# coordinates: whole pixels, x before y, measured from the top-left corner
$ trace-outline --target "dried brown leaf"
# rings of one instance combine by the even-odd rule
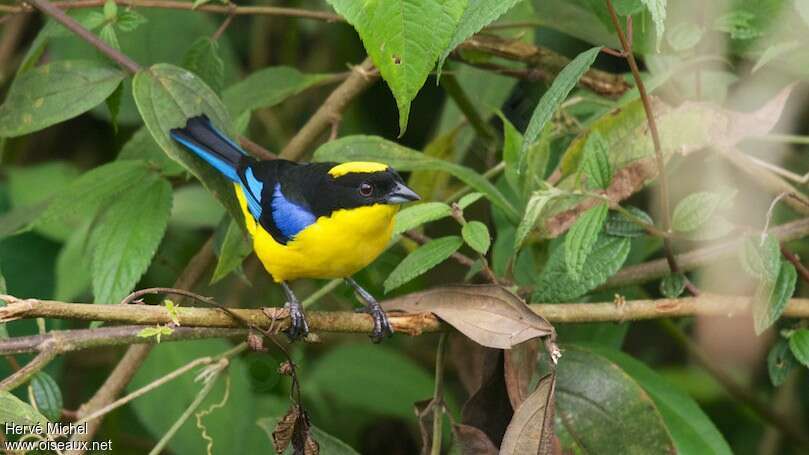
[[[553,425],[554,393],[556,378],[555,373],[551,373],[541,379],[536,389],[517,409],[507,429],[500,448],[500,455],[525,454],[539,454],[544,455],[553,453]]]
[[[466,392],[470,395],[479,389],[485,380],[491,376],[491,371],[496,368],[496,362],[499,357],[499,350],[484,347],[459,333],[454,333],[450,335],[449,353],[448,359],[452,364]]]
[[[525,400],[529,395],[529,386],[536,370],[540,344],[538,340],[531,340],[520,344],[510,350],[505,351],[504,376],[509,398],[513,409],[517,409]]]
[[[465,455],[496,455],[498,452],[497,448],[487,436],[484,432],[479,429],[469,425],[461,424],[456,424],[452,426],[454,436],[460,448],[461,453]]]
[[[300,415],[300,407],[297,405],[292,405],[284,416],[280,419],[272,433],[273,446],[277,454],[283,453],[289,445],[292,439],[296,424]]]
[[[495,367],[489,371],[489,376],[483,380],[482,385],[467,401],[462,408],[462,423],[476,428],[482,431],[496,446],[500,444],[513,414],[513,410],[509,401],[504,378],[504,371],[502,351],[497,351]]]
[[[501,349],[508,349],[522,342],[555,333],[553,326],[543,318],[530,310],[523,300],[511,292],[500,286],[490,285],[460,285],[443,287],[412,294],[383,302],[383,307],[387,310],[396,310],[412,313],[431,312],[479,344],[489,347]]]

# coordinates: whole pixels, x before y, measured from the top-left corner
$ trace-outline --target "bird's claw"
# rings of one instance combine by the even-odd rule
[[[284,332],[291,341],[296,341],[306,337],[309,332],[308,324],[302,309],[299,304],[289,304],[288,302],[287,306],[289,310],[290,324],[288,328]]]
[[[369,307],[367,311],[371,316],[373,318],[374,326],[373,330],[370,336],[371,340],[374,344],[381,342],[384,338],[393,336],[394,330],[385,311],[381,308],[377,306]]]

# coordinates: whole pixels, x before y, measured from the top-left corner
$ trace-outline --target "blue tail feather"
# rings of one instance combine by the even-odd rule
[[[170,130],[171,137],[201,158],[233,182],[241,183],[237,170],[242,160],[247,154],[234,142],[213,126],[207,116],[202,115],[188,119],[185,127]]]

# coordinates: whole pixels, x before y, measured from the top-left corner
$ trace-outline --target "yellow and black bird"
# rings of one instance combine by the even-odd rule
[[[267,271],[284,288],[291,320],[287,333],[293,340],[307,335],[308,327],[301,305],[287,283],[298,278],[344,278],[366,304],[364,310],[373,317],[374,328],[371,338],[375,342],[394,333],[387,316],[373,296],[357,284],[350,276],[365,267],[381,254],[392,237],[394,217],[400,204],[420,199],[418,195],[405,185],[398,173],[387,165],[375,162],[319,163],[297,163],[281,159],[260,161],[249,156],[232,140],[213,126],[208,118],[203,115],[188,119],[185,127],[170,130],[171,137],[211,165],[232,182],[243,212],[248,232],[252,235],[254,250]]]

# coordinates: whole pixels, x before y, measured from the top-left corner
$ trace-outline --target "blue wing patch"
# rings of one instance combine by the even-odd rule
[[[252,168],[248,167],[244,173],[244,179],[242,179],[241,185],[245,193],[248,209],[256,220],[260,219],[263,211],[260,202],[263,187],[263,183],[255,178]]]
[[[230,180],[236,182],[239,180],[234,166],[215,154],[196,143],[187,139],[179,134],[172,133],[172,138],[183,145],[203,159]]]
[[[291,239],[298,233],[316,221],[315,215],[305,208],[288,200],[288,199],[282,194],[280,183],[275,186],[272,203],[272,211],[274,223],[285,237]]]

